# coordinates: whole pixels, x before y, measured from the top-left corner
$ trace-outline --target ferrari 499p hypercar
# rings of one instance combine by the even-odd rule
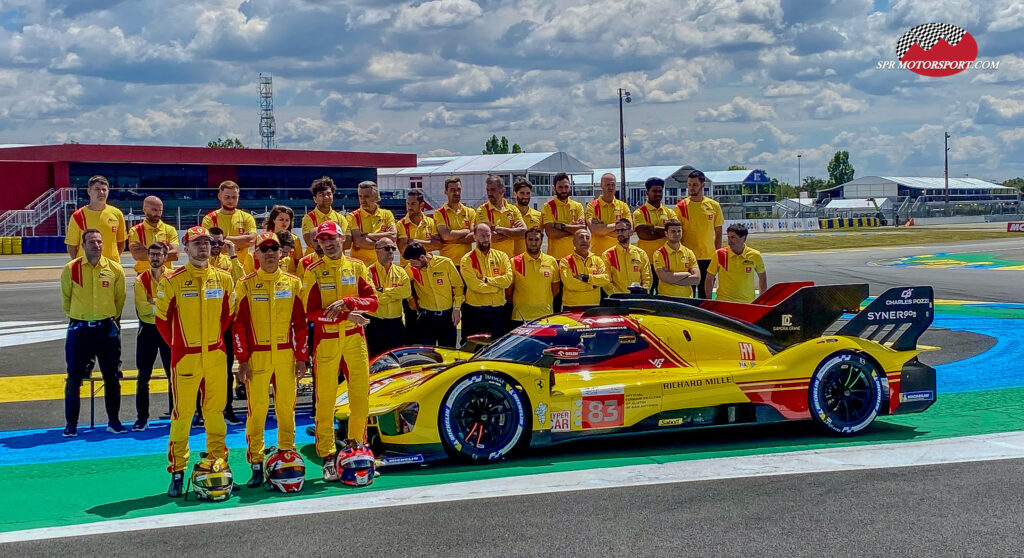
[[[637,295],[613,295],[599,307],[549,316],[526,324],[472,352],[435,348],[402,348],[375,358],[370,379],[370,434],[385,465],[417,463],[451,456],[477,462],[500,460],[520,448],[548,445],[581,437],[725,425],[811,420],[833,435],[852,435],[867,429],[879,415],[922,412],[936,400],[935,370],[918,361],[917,341],[933,320],[932,287],[891,288],[862,309],[869,292],[866,284],[815,286],[809,283],[776,284],[751,304]],[[341,423],[348,419],[348,394],[341,385],[335,415]]]

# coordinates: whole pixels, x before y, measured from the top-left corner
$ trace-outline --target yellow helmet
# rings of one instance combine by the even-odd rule
[[[227,461],[222,458],[207,457],[198,462],[193,468],[191,483],[198,499],[202,501],[218,502],[227,500],[231,496],[233,488],[233,476]]]

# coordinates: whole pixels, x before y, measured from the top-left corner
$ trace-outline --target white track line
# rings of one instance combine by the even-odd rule
[[[226,508],[212,507],[207,510],[159,515],[130,519],[0,533],[0,543],[117,533],[322,513],[328,513],[386,507],[597,489],[766,476],[919,466],[1016,458],[1024,458],[1024,431],[914,442],[859,446],[771,454],[707,459],[658,464],[551,473],[371,492]]]

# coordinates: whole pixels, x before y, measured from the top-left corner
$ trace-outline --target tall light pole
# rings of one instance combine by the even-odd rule
[[[948,144],[948,140],[951,136],[948,132],[944,132],[944,168],[945,190],[945,202],[948,206],[950,200],[949,191],[949,184],[948,153],[949,149]]]
[[[798,186],[797,184],[798,192],[798,218],[802,218],[802,210],[803,204],[800,195],[802,183],[802,177],[801,162],[802,154],[797,154],[798,164]]]
[[[623,99],[627,103],[631,102],[630,92],[622,88],[618,88],[619,112],[620,168],[620,183],[619,188],[621,200],[628,203],[627,198],[627,189],[625,171],[624,142],[623,105]]]

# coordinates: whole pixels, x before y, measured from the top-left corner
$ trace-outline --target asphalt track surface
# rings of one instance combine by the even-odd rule
[[[706,554],[807,555],[970,555],[1017,556],[1024,545],[1024,504],[1019,491],[1024,459],[933,466],[726,480],[513,497],[336,513],[19,543],[1,546],[4,555],[151,555],[171,551],[185,555],[213,549],[224,555],[265,555],[282,552],[304,555],[337,554],[348,532],[359,532],[358,543],[346,544],[343,553],[357,552],[375,555],[528,556],[581,556],[599,553],[653,556]],[[873,296],[888,288],[917,284],[933,284],[938,299],[1024,303],[1018,272],[994,270],[926,269],[879,266],[878,261],[914,255],[978,251],[998,253],[1005,259],[1024,260],[1024,239],[896,248],[771,255],[765,257],[771,283],[809,279],[819,284],[868,282]],[[0,285],[0,315],[7,321],[63,321],[55,282]],[[0,377],[55,373],[64,369],[63,341],[50,341],[16,348],[0,346]],[[995,340],[985,334],[937,329],[928,332],[920,342],[943,347],[921,358],[933,366],[972,357],[991,348]],[[60,400],[0,404],[0,430],[52,427],[63,424]],[[134,368],[134,330],[124,331],[124,368]],[[130,423],[134,408],[133,396],[124,397],[121,420]],[[154,394],[154,415],[164,411],[165,395]],[[97,422],[103,424],[102,401],[98,401]],[[130,296],[125,318],[134,314]]]

